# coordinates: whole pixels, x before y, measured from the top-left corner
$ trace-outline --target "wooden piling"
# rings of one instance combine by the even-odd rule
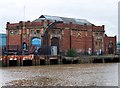
[[[39,65],[40,65],[40,60],[45,60],[45,64],[48,65],[52,64],[51,63],[51,60],[54,61],[54,60],[51,59],[54,59],[55,59],[55,62],[56,64],[56,60],[58,64],[64,64],[62,62],[62,58],[63,58],[65,57],[58,56],[44,55],[34,55],[36,56],[28,55],[29,56],[25,55],[21,56],[13,55],[9,55],[5,56],[2,56],[2,60],[1,58],[2,62],[1,60],[2,66],[10,66],[10,61],[13,57],[13,60],[16,60],[15,58],[17,58],[17,62],[17,66],[23,66],[23,61],[28,59],[31,60],[32,60],[32,66]],[[102,56],[83,56],[74,58],[68,57],[66,57],[66,60],[70,60],[71,61],[71,65],[72,64],[74,60],[78,60],[78,63],[93,63],[93,60],[96,59],[100,59],[100,62],[102,60],[101,64],[102,63],[105,63],[106,60],[104,59],[110,59],[112,60],[110,61],[114,61],[112,59],[114,58],[119,58],[116,60],[120,62],[120,56],[116,55],[104,55]]]
[[[40,65],[40,57],[41,56],[37,55],[36,54],[35,59],[36,66],[39,65]]]
[[[50,65],[50,60],[49,56],[45,56],[45,63],[46,65]]]
[[[105,63],[105,58],[102,58],[102,62]]]
[[[7,58],[7,67],[9,67],[9,58]]]
[[[32,66],[35,66],[35,59],[32,59]]]
[[[23,66],[23,58],[21,58],[21,66]]]
[[[7,65],[7,56],[2,56],[2,67],[6,67]]]
[[[18,59],[17,62],[17,66],[20,66],[20,59]]]
[[[37,65],[40,65],[40,59],[37,59],[36,62]]]
[[[60,56],[57,56],[58,62],[58,64],[62,64],[62,60]]]

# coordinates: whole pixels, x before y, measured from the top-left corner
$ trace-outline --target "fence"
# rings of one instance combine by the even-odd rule
[[[40,48],[36,48],[38,47],[31,45],[33,46],[27,46],[27,49],[26,50],[19,46],[15,45],[11,45],[7,46],[1,47],[0,51],[2,52],[0,54],[3,55],[26,55],[30,54],[41,55],[51,55],[51,46],[41,46]]]

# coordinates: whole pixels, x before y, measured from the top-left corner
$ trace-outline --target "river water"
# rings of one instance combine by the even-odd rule
[[[118,63],[109,63],[105,64],[101,63],[103,64],[78,64],[60,65],[53,65],[35,66],[31,66],[25,67],[27,66],[21,67],[6,67],[0,68],[0,76],[2,79],[0,82],[1,86],[8,86],[12,85],[17,86],[118,86]]]

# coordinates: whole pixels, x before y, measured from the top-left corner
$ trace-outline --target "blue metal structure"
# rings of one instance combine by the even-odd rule
[[[0,47],[5,47],[6,45],[6,34],[0,34]]]

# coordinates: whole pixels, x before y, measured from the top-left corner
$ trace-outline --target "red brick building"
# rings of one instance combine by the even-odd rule
[[[43,52],[48,52],[50,46],[57,46],[57,54],[64,53],[66,53],[69,49],[73,48],[77,50],[78,53],[85,53],[89,52],[96,53],[99,51],[103,52],[105,54],[114,54],[116,51],[116,36],[112,37],[107,36],[105,33],[105,29],[104,25],[100,26],[96,26],[88,21],[84,19],[68,18],[64,17],[52,16],[45,15],[41,15],[39,18],[31,22],[30,21],[24,22],[20,21],[19,23],[11,23],[7,22],[6,30],[7,34],[7,50],[11,50],[16,49],[20,52],[27,51],[30,53],[36,52],[39,51],[44,54]],[[39,43],[37,43],[35,45],[35,41]]]

